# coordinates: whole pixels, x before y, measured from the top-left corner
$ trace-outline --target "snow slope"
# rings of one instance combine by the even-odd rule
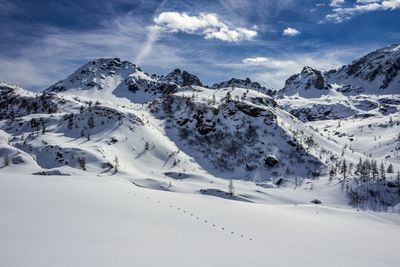
[[[398,262],[397,249],[400,238],[399,225],[371,214],[350,210],[309,205],[267,205],[224,200],[208,196],[192,195],[150,190],[136,186],[126,180],[117,177],[75,176],[31,176],[2,172],[0,179],[0,207],[2,216],[0,222],[0,263],[4,266],[141,266],[293,266],[396,266]]]

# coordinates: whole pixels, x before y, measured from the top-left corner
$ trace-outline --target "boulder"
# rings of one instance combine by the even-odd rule
[[[278,161],[275,156],[271,155],[270,155],[266,157],[264,161],[265,165],[272,168],[276,166],[278,163]]]
[[[311,203],[316,204],[321,204],[323,203],[319,200],[317,199],[313,199],[315,200],[310,201]]]

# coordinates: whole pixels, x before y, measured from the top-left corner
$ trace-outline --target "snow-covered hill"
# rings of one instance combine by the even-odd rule
[[[1,212],[0,229],[0,261],[3,266],[203,266],[328,266],[396,266],[398,262],[398,244],[400,236],[397,214],[387,214],[386,219],[380,218],[378,213],[373,214],[351,210],[313,205],[268,205],[227,200],[208,196],[173,193],[139,187],[117,176],[99,177],[94,175],[50,176],[29,176],[18,174],[18,168],[12,168],[0,175],[0,208]],[[268,193],[281,201],[285,201],[283,196],[279,197],[272,188]],[[174,182],[174,186],[181,183],[183,187],[184,182]]]
[[[324,73],[308,66],[288,79],[284,88],[278,94],[249,79],[233,79],[207,87],[195,75],[177,68],[167,75],[149,75],[135,64],[115,58],[92,60],[67,77],[40,93],[34,93],[14,85],[0,82],[0,211],[5,217],[0,218],[0,262],[9,265],[67,265],[108,265],[117,258],[120,265],[160,266],[166,262],[181,266],[239,265],[264,266],[266,262],[275,266],[302,266],[319,265],[327,259],[335,266],[394,266],[396,242],[399,238],[400,180],[396,175],[400,168],[400,99],[397,69],[398,45],[378,50],[338,70]],[[225,249],[203,250],[211,242]],[[150,245],[162,253],[156,259]],[[55,257],[44,257],[44,251],[48,251]],[[16,257],[16,251],[24,253],[25,257]],[[176,250],[186,255],[177,257]],[[310,251],[317,251],[316,255],[310,257]],[[92,246],[95,237],[97,246]]]

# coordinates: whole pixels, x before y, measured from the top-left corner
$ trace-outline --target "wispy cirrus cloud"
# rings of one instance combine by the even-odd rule
[[[326,15],[325,20],[336,23],[341,23],[349,20],[355,16],[362,14],[371,12],[376,11],[388,11],[398,9],[400,9],[400,0],[357,0],[355,4],[345,7],[344,5],[344,1],[331,1],[331,6],[335,7],[331,14]]]

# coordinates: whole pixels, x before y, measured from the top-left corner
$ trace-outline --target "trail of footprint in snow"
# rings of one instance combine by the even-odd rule
[[[225,227],[221,227],[221,230],[224,231],[225,231]],[[230,234],[235,234],[235,232],[234,231],[230,231]],[[242,235],[239,236],[242,238],[243,238],[246,236],[242,234]],[[253,239],[252,238],[248,238],[249,241],[253,241]],[[173,205],[169,205],[169,208],[173,208]],[[208,220],[204,220],[204,223],[208,223]],[[186,215],[186,210],[182,210],[184,214],[185,213]],[[201,217],[196,217],[196,220],[199,220],[200,218]],[[150,197],[148,196],[146,196],[146,199],[150,199]],[[177,210],[181,210],[181,208],[179,207],[177,207]],[[193,213],[189,213],[191,214],[189,215],[193,217]],[[214,224],[211,225],[214,227],[216,227],[216,225]],[[158,200],[157,203],[161,203],[162,202]],[[136,193],[133,194],[136,196]]]

